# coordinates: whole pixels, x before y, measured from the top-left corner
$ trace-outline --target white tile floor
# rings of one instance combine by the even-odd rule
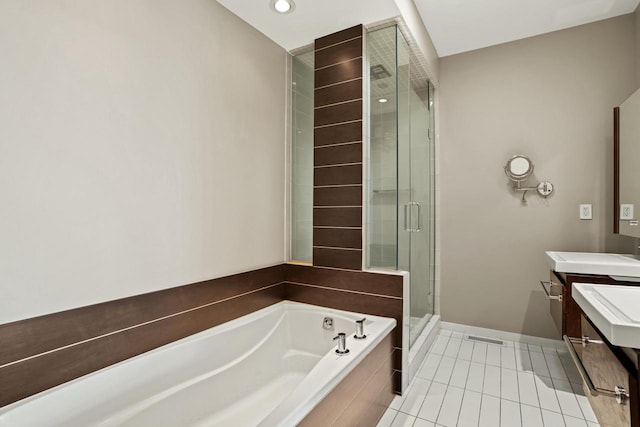
[[[502,345],[466,340],[467,334],[445,330],[441,330],[414,380],[403,395],[395,398],[379,423],[377,427],[455,427],[599,427],[598,422],[582,390],[581,380],[569,356],[562,347],[553,348],[507,341]]]

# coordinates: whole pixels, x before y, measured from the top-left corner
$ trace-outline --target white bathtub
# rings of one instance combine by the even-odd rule
[[[392,330],[396,323],[394,319],[357,314],[286,301],[274,305],[122,362],[0,409],[0,426],[83,426],[234,426],[294,426],[301,420]],[[347,333],[348,356],[335,355],[336,342],[332,339],[339,332]],[[354,340],[355,320],[366,317],[365,330],[367,340]],[[329,332],[322,327],[324,317],[333,317],[335,330]]]

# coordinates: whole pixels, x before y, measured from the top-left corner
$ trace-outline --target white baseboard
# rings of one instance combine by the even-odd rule
[[[562,340],[557,340],[520,334],[485,328],[465,325],[454,323],[441,321],[440,324],[441,329],[468,334],[472,334],[484,337],[517,342],[535,345],[543,347],[559,348],[564,349],[564,344]]]

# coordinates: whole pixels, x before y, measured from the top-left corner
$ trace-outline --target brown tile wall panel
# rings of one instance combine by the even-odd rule
[[[331,125],[343,122],[362,120],[362,100],[353,101],[314,109],[314,126],[320,126]]]
[[[314,146],[328,145],[341,143],[362,141],[362,121],[356,121],[358,122],[345,123],[333,126],[318,128],[314,128]]]
[[[312,285],[305,285],[288,283],[286,290],[286,299],[299,302],[367,314],[388,317],[396,319],[398,327],[395,328],[393,333],[394,339],[394,346],[401,348],[402,338],[401,323],[402,317],[402,299],[393,298],[374,295],[369,295],[335,289],[331,289],[316,287]]]
[[[391,336],[387,335],[329,394],[300,422],[299,426],[311,427],[338,426],[375,426],[393,398],[392,383],[393,370],[390,362],[392,349]]]
[[[315,50],[320,49],[357,37],[363,37],[363,25],[357,25],[323,37],[315,40]]]
[[[349,165],[321,168],[314,168],[314,186],[333,185],[362,184],[362,164],[356,164],[354,165]],[[320,153],[319,149],[316,153]]]
[[[313,224],[316,226],[326,226],[349,227],[358,227],[362,226],[362,207],[356,207],[354,208],[313,208]]]
[[[197,283],[80,308],[0,325],[0,365],[27,357],[125,328],[212,302],[231,297],[266,286],[281,282],[284,275],[282,265],[271,267]]]
[[[329,289],[312,285],[305,285],[288,282],[286,290],[286,299],[299,302],[355,312],[394,318],[397,323],[393,333],[393,345],[398,351],[394,353],[394,369],[401,371],[402,367],[401,361],[402,335],[402,316],[403,300],[399,298],[393,298],[374,295],[370,295],[335,289]],[[401,390],[397,386],[396,391]]]
[[[357,26],[316,40],[315,47],[314,94],[314,166],[319,167],[354,163],[361,167],[363,159],[362,145],[363,97],[363,26]],[[315,229],[313,241],[314,250],[313,259],[314,265],[329,267],[361,270],[362,242],[361,230],[338,233],[334,230]],[[334,178],[339,177],[338,182],[345,178],[339,176],[340,170],[316,173],[314,169],[314,206],[362,206],[362,185],[344,184],[322,184],[321,178]],[[355,171],[351,170],[347,179],[358,179],[355,184],[362,184],[362,177],[353,176]],[[335,250],[320,248],[322,246],[333,246]],[[346,248],[359,250],[349,252]],[[354,140],[357,135],[361,139]]]
[[[316,51],[315,54],[315,69],[318,69],[353,59],[363,56],[363,37],[359,37]]]
[[[322,228],[313,228],[313,245],[330,247],[343,248],[362,249],[362,228],[354,229]]]
[[[367,382],[363,384],[357,396],[352,400],[350,405],[346,408],[335,422],[334,426],[376,426],[378,422],[387,410],[389,405],[395,396],[394,391],[394,382],[392,363],[391,357],[387,357],[380,365],[378,369],[374,374]]]
[[[360,78],[362,78],[363,70],[362,71],[363,63],[362,58],[352,60],[314,71],[314,88],[319,88],[330,85]]]
[[[362,251],[360,250],[339,249],[319,248],[313,247],[313,265],[316,266],[338,268],[352,270],[361,270],[362,266]]]
[[[362,186],[349,186],[347,187],[338,187],[318,188],[314,188],[314,206],[362,206]]]
[[[347,82],[325,87],[314,91],[314,106],[318,107],[358,99],[362,99],[363,85],[362,79],[358,79]]]
[[[341,164],[362,162],[363,155],[362,152],[362,142],[357,142],[355,143],[349,143],[340,145],[315,147],[314,150],[314,166],[321,166]],[[322,185],[314,181],[314,185]]]
[[[62,349],[23,361],[0,369],[0,407],[113,364],[241,316],[281,301],[285,297],[286,285],[280,284],[271,287],[196,310],[185,313]]]
[[[285,281],[290,282],[301,283],[357,292],[363,292],[398,298],[402,299],[403,293],[403,277],[398,275],[374,273],[359,271],[348,271],[290,264],[286,264],[285,273]]]

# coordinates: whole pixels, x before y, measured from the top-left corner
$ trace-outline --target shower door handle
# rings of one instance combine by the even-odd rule
[[[421,223],[420,219],[421,207],[419,203],[415,202],[409,202],[404,205],[404,230],[410,232],[417,232],[421,231]],[[411,212],[413,206],[417,206],[418,220],[418,228],[412,228],[413,224]],[[408,218],[407,212],[409,212],[409,220]]]
[[[413,231],[408,227],[407,213],[409,209],[408,209],[410,205],[410,202],[404,205],[404,230],[409,232]]]

